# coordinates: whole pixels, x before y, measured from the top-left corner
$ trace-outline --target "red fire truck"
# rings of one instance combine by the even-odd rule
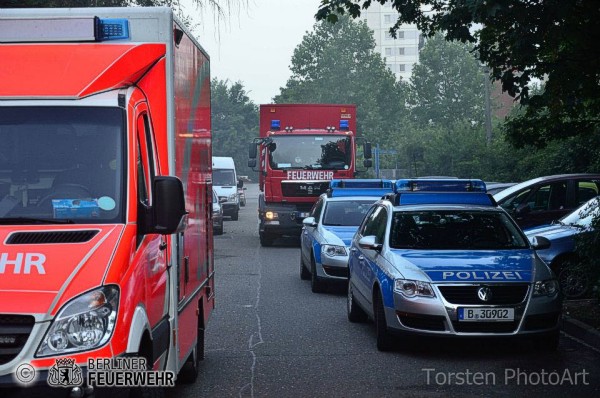
[[[278,236],[300,236],[302,222],[319,196],[327,190],[331,179],[347,179],[354,178],[358,171],[356,166],[357,160],[356,109],[355,105],[320,104],[271,104],[260,106],[260,136],[252,141],[249,146],[249,160],[248,165],[259,172],[260,195],[258,208],[260,241],[262,246],[271,246]],[[366,169],[371,166],[371,144],[363,140],[364,165]],[[257,155],[260,159],[257,166]]]
[[[151,369],[169,371],[189,380],[195,379],[204,350],[204,328],[214,306],[209,57],[167,8],[138,8],[4,9],[0,14],[0,198],[0,384],[45,384],[50,369],[70,361],[84,370],[89,358],[142,357]]]

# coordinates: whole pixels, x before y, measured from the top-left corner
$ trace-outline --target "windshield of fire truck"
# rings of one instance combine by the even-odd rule
[[[103,107],[0,107],[0,201],[0,224],[68,223],[99,223],[120,222],[122,211],[123,150],[124,136],[123,131],[124,117],[122,109]]]
[[[270,165],[272,169],[282,170],[289,169],[322,169],[345,170],[349,169],[351,165],[352,149],[351,138],[346,136],[320,135],[297,135],[293,136],[271,136],[272,142],[267,145]]]

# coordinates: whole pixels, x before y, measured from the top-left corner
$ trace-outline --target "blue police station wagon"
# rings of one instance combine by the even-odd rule
[[[397,180],[394,193],[372,206],[353,239],[349,256],[349,273],[347,307],[350,322],[360,322],[370,317],[375,321],[378,350],[390,350],[401,338],[402,332],[446,336],[535,336],[537,344],[548,349],[557,349],[562,299],[555,275],[538,256],[535,250],[549,248],[549,241],[542,237],[529,241],[517,225],[486,191],[485,184],[479,180]]]
[[[372,179],[354,179],[350,180],[331,180],[328,192],[320,196],[311,211],[308,217],[303,220],[303,227],[301,236],[300,279],[311,279],[311,290],[316,293],[321,292],[326,288],[327,282],[337,280],[346,280],[348,272],[348,249],[352,238],[370,207],[385,194],[393,192],[393,185],[391,180]]]

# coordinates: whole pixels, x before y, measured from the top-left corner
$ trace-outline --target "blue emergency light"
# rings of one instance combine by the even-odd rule
[[[347,120],[340,120],[340,130],[349,130],[349,121]]]
[[[487,193],[485,184],[482,180],[474,179],[403,179],[396,181],[395,188],[395,193],[412,192],[466,192],[476,192]]]
[[[366,196],[380,197],[393,192],[393,185],[391,180],[377,179],[336,179],[330,181],[330,188],[328,191],[328,196],[331,197]]]
[[[271,129],[274,130],[279,130],[280,128],[280,120],[271,120]]]
[[[96,18],[96,37],[98,41],[112,40],[125,39],[129,39],[129,25],[127,19],[117,18]]]

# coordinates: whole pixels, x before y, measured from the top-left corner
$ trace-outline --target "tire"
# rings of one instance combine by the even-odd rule
[[[200,361],[204,359],[205,351],[205,342],[204,329],[199,327],[198,330],[198,334],[196,346],[190,354],[180,372],[178,376],[178,380],[182,382],[187,384],[195,382],[197,378],[199,373]]]
[[[320,293],[324,292],[325,288],[325,284],[318,276],[316,270],[316,263],[314,259],[314,256],[311,256],[311,289],[313,293]]]
[[[576,265],[572,265],[566,261],[563,261],[558,269],[558,279],[562,293],[566,299],[575,299],[584,297],[588,292],[590,288],[590,275],[586,270]]]
[[[368,316],[364,310],[359,306],[354,298],[352,286],[348,278],[347,297],[347,316],[349,321],[353,323],[362,323],[368,321]]]
[[[237,210],[231,215],[231,220],[233,221],[237,221],[239,217],[239,209],[235,209]]]
[[[265,247],[269,247],[273,245],[274,237],[266,233],[259,233],[259,237],[261,246]]]
[[[222,227],[214,228],[213,230],[213,234],[216,235],[222,235],[223,233],[223,227],[221,226]]]
[[[165,387],[131,387],[128,394],[130,398],[165,398]],[[137,357],[146,357],[147,365],[147,369],[149,370],[152,368],[150,359],[141,353],[146,350],[138,350]]]
[[[387,328],[387,323],[386,323],[384,306],[383,301],[381,297],[381,293],[377,291],[374,298],[374,318],[376,330],[377,345],[377,349],[382,352],[389,351],[393,348],[393,339],[390,333]]]
[[[307,280],[311,279],[311,274],[305,266],[303,261],[302,254],[301,252],[300,254],[300,276],[301,280]]]

